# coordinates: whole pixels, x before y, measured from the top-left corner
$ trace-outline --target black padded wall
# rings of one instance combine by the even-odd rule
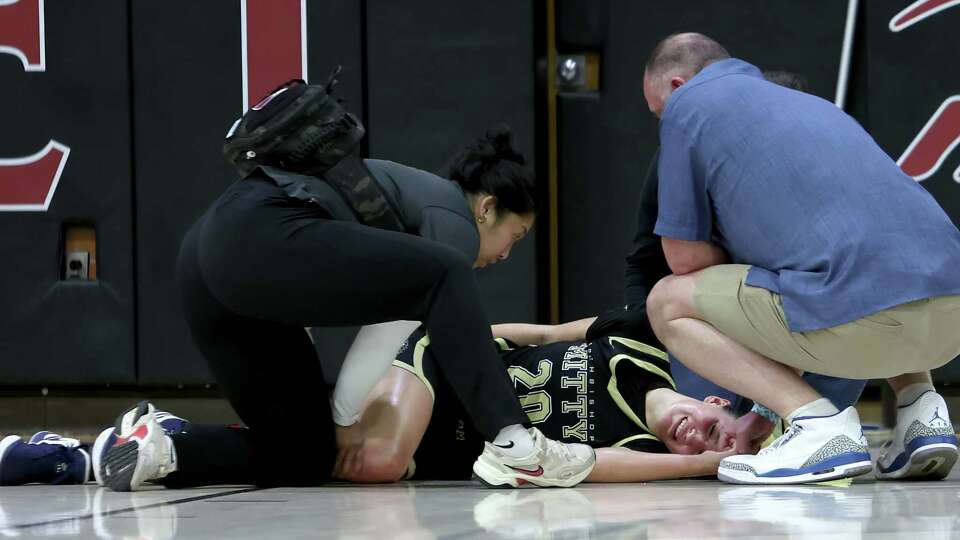
[[[133,2],[134,117],[135,127],[134,141],[136,166],[139,383],[144,386],[210,383],[207,367],[192,343],[179,305],[173,266],[181,239],[190,225],[236,176],[221,157],[220,146],[229,126],[243,112],[243,99],[240,1],[230,0],[195,2],[182,0],[171,2]],[[309,81],[323,83],[334,64],[345,66],[337,92],[348,99],[349,108],[362,117],[360,6],[351,0],[307,2],[307,58]]]
[[[276,9],[281,0],[136,1],[102,0],[94,10],[79,0],[44,1],[43,66],[35,63],[40,22],[23,18],[24,9],[39,9],[40,0],[21,0],[0,6],[0,100],[6,104],[0,124],[0,249],[7,257],[0,276],[0,376],[6,385],[196,385],[211,382],[204,364],[189,338],[174,283],[174,260],[185,229],[235,176],[219,156],[222,137],[243,108],[241,4]],[[642,98],[642,65],[656,41],[673,31],[700,30],[718,39],[734,54],[765,68],[787,69],[805,75],[815,94],[833,100],[847,2],[828,0],[774,3],[762,0],[706,1],[557,0],[559,52],[597,52],[602,60],[598,93],[563,93],[559,98],[561,310],[563,320],[589,315],[621,302],[623,257],[633,233],[637,191],[657,143],[656,124]],[[436,171],[449,155],[496,122],[513,125],[519,147],[530,159],[543,144],[542,91],[535,86],[535,56],[542,45],[543,4],[529,1],[327,0],[306,2],[309,81],[323,82],[334,63],[344,65],[339,92],[368,125],[368,154]],[[951,144],[960,134],[960,77],[953,69],[960,47],[951,37],[960,17],[960,5],[925,16],[900,17],[911,2],[873,0],[862,3],[849,108],[893,158],[900,159],[929,123],[938,136],[919,145],[938,166],[924,172],[923,184],[960,224],[960,154]],[[520,243],[509,261],[478,273],[485,304],[492,321],[537,319],[538,270],[545,271],[532,236]],[[64,224],[85,224],[97,230],[97,282],[62,281]],[[11,207],[34,180],[13,168],[35,162],[51,165],[36,176],[52,178],[64,147],[69,147],[55,191],[45,211]],[[341,359],[354,333],[351,329],[314,330],[321,358]],[[24,46],[24,60],[8,52]]]
[[[732,54],[766,69],[784,69],[804,75],[814,93],[833,101],[846,13],[846,3],[827,0],[773,3],[762,0],[731,2],[687,2],[611,0],[558,0],[558,48],[561,53],[596,52],[600,55],[600,91],[589,93],[561,93],[558,101],[560,169],[560,246],[561,320],[568,320],[591,315],[622,302],[624,256],[634,232],[639,188],[657,144],[657,123],[648,110],[642,94],[643,66],[649,53],[660,39],[678,31],[698,31],[710,35],[726,46]]]
[[[953,219],[960,226],[960,152],[954,148],[960,137],[960,73],[955,68],[960,57],[960,45],[954,37],[960,21],[960,5],[925,17],[922,12],[909,13],[907,3],[888,0],[868,2],[865,15],[866,48],[869,52],[867,75],[868,128],[881,147],[897,160],[901,160],[913,143],[915,162],[904,167],[907,172],[916,176]],[[960,381],[960,363],[955,361],[934,373],[935,381]]]
[[[452,2],[448,0],[415,0],[400,2],[388,0],[367,0],[367,48],[370,157],[393,160],[436,172],[448,157],[492,125],[504,121],[513,127],[519,148],[533,164],[535,115],[534,46],[534,3],[505,0],[478,2]],[[508,261],[478,272],[487,313],[493,321],[534,321],[536,317],[536,239],[532,234],[518,244]]]
[[[932,193],[956,222],[960,223],[960,151],[950,149],[948,144],[960,138],[960,113],[955,112],[960,106],[960,72],[956,68],[960,52],[960,43],[954,37],[960,21],[960,6],[948,9],[923,19],[896,17],[908,4],[890,0],[868,2],[866,9],[866,46],[869,52],[867,79],[869,112],[868,129],[880,145],[895,159],[900,159],[940,108],[948,107],[939,124],[926,132],[933,136],[919,142],[917,150],[926,150],[931,157],[942,158],[942,163],[934,170],[920,165],[910,171],[923,171],[922,185]],[[889,28],[894,18],[907,26],[895,32]]]
[[[133,40],[134,141],[136,170],[138,310],[138,349],[140,384],[154,385],[210,382],[204,362],[193,347],[180,307],[174,272],[179,242],[191,222],[232,180],[232,174],[220,157],[219,143],[231,122],[241,112],[239,14],[236,1],[223,0],[208,2],[133,2],[132,13]]]
[[[0,6],[0,45],[17,47],[15,36],[34,43],[43,38],[45,66],[26,55],[31,72],[13,54],[0,54],[0,102],[4,103],[0,131],[0,205],[10,202],[10,187],[31,175],[23,170],[14,172],[5,166],[42,151],[52,139],[70,149],[47,211],[24,211],[0,207],[0,252],[5,260],[0,275],[0,380],[9,385],[124,384],[134,383],[134,301],[132,264],[130,111],[127,3],[120,0],[104,0],[93,10],[86,1],[47,2],[41,27],[36,17],[37,1]],[[66,222],[79,222],[96,227],[98,281],[62,281],[63,250],[61,229]],[[21,20],[17,9],[34,10],[29,20]],[[49,170],[40,180],[52,178]],[[53,152],[54,167],[60,161]]]

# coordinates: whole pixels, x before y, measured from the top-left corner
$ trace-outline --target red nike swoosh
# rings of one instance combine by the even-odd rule
[[[146,425],[141,425],[128,437],[118,437],[113,446],[119,446],[127,443],[132,439],[138,439],[143,440],[148,433],[148,429]]]
[[[543,476],[544,471],[541,465],[538,469],[534,470],[529,470],[516,467],[508,466],[510,468],[514,470],[530,476]]]

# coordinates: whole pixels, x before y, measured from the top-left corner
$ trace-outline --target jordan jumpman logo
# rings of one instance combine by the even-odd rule
[[[940,420],[940,424],[946,424],[946,422],[939,414],[939,407],[936,407],[934,413],[933,417],[931,419],[928,423],[928,424],[933,425],[934,421],[939,420]]]

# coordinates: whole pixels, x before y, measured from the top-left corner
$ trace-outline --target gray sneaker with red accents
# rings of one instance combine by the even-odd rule
[[[106,451],[100,463],[100,478],[105,486],[117,491],[135,491],[146,482],[160,479],[177,470],[176,453],[171,439],[166,433],[157,418],[157,412],[151,403],[144,401],[125,412],[118,418],[115,428],[117,437],[113,443]]]
[[[595,464],[595,454],[592,448],[583,444],[563,443],[546,438],[537,428],[529,428],[529,432],[534,442],[534,448],[530,454],[521,458],[515,458],[508,455],[495,445],[487,442],[483,452],[473,466],[474,473],[485,484],[492,487],[571,487],[576,485],[588,476]]]

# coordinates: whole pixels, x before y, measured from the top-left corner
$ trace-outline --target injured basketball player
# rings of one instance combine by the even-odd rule
[[[531,425],[547,438],[588,444],[596,450],[596,465],[586,482],[636,482],[716,475],[720,460],[732,453],[734,441],[722,435],[735,419],[725,408],[730,403],[713,395],[700,402],[676,392],[667,355],[656,341],[642,308],[626,317],[622,311],[560,325],[503,324],[493,326],[494,343]],[[475,429],[438,369],[428,335],[421,327],[400,347],[393,367],[371,393],[360,421],[349,428],[340,428],[335,478],[357,482],[388,482],[404,479],[439,480],[469,479],[484,462],[477,459],[488,445]]]

